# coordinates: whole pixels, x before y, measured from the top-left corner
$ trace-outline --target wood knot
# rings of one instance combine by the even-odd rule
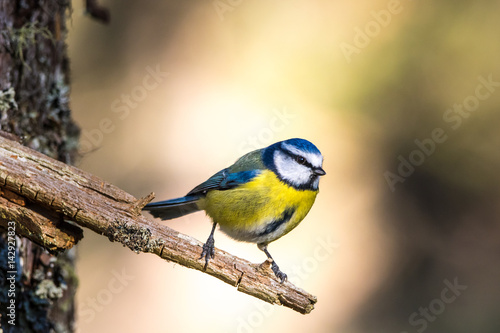
[[[133,216],[137,216],[141,215],[142,210],[147,204],[153,200],[155,196],[154,192],[151,192],[150,194],[140,199],[139,199],[131,204],[128,210]]]

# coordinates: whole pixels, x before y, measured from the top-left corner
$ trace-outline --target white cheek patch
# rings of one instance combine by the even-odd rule
[[[308,183],[310,179],[311,175],[311,170],[306,166],[297,163],[291,158],[287,155],[277,150],[274,154],[274,162],[279,175],[284,179],[297,186],[303,185]]]
[[[311,153],[300,150],[293,146],[286,143],[283,143],[283,148],[284,148],[294,154],[299,156],[303,156],[313,167],[317,167],[318,168],[322,166],[323,160],[323,156],[320,154]]]

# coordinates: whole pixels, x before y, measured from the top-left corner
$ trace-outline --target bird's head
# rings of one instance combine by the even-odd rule
[[[319,177],[326,174],[322,168],[323,156],[316,146],[310,142],[303,139],[296,138],[278,142],[268,147],[263,150],[263,158],[264,164],[276,174],[280,180],[297,189],[306,190],[318,190],[319,181]]]

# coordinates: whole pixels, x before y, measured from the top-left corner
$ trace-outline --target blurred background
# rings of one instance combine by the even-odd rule
[[[99,1],[111,11],[111,24],[104,26],[85,15],[81,0],[74,2],[69,49],[72,72],[72,110],[82,130],[80,167],[102,177],[139,198],[154,190],[158,200],[179,197],[247,152],[287,138],[300,137],[310,140],[324,153],[326,176],[321,179],[320,193],[309,215],[295,231],[269,246],[271,252],[293,283],[319,297],[315,309],[307,315],[261,302],[208,275],[160,260],[152,254],[137,254],[87,230],[79,248],[78,332],[327,332],[360,333],[383,332],[498,332],[500,328],[500,230],[499,217],[500,123],[500,26],[498,1],[336,1],[306,0],[281,3],[262,1]],[[212,225],[202,212],[168,222],[170,227],[205,241]],[[263,262],[266,256],[253,244],[238,243],[217,231],[215,246],[253,262]]]

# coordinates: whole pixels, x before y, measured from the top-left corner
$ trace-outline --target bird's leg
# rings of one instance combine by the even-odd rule
[[[271,268],[277,278],[279,279],[281,283],[284,283],[287,279],[287,275],[281,271],[267,249],[267,244],[263,243],[259,243],[261,244],[258,244],[258,248],[264,252],[268,258],[272,261]]]
[[[217,223],[214,222],[213,225],[211,232],[206,242],[203,246],[203,250],[200,257],[201,260],[204,256],[205,258],[205,264],[204,269],[205,271],[207,267],[210,259],[214,257],[214,234],[216,227]]]

